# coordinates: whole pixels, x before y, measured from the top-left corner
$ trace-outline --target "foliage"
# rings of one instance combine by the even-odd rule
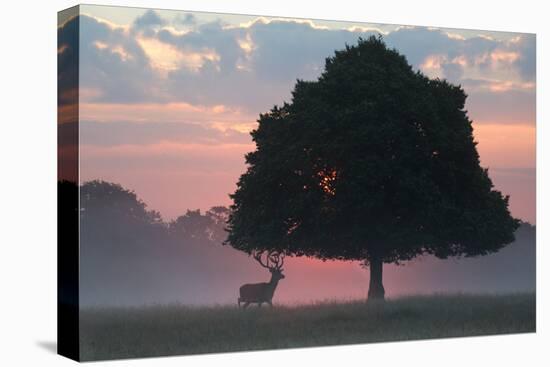
[[[149,224],[159,224],[163,222],[160,213],[152,210],[148,210],[146,204],[132,191],[124,188],[118,184],[99,180],[93,180],[83,184],[80,189],[80,200],[81,216],[83,218],[100,215],[120,216],[133,219],[137,221]]]
[[[173,235],[179,240],[187,241],[194,240],[221,243],[226,238],[225,225],[229,210],[221,206],[212,207],[205,214],[201,214],[200,210],[188,210],[185,214],[170,222],[165,222],[158,211],[148,209],[146,204],[138,197],[135,192],[124,188],[120,184],[97,180],[84,183],[80,188],[80,210],[83,230],[88,234],[102,232],[109,235],[104,237],[110,240],[125,237],[123,242],[132,243],[131,237],[140,238],[147,237],[146,232],[156,232],[157,239],[149,239],[150,244],[168,242],[168,236]]]
[[[169,226],[172,233],[177,234],[178,236],[200,241],[204,240],[219,243],[223,242],[228,234],[225,231],[225,225],[230,211],[226,208],[221,206],[215,206],[208,210],[204,215],[198,210],[187,210],[186,214],[179,217],[175,220],[170,222]]]
[[[257,149],[245,156],[249,168],[239,179],[229,220],[229,245],[248,253],[258,250],[274,250],[297,256],[305,255],[328,259],[401,262],[426,253],[439,257],[484,255],[496,251],[514,240],[513,234],[519,223],[509,214],[507,198],[494,188],[487,170],[481,167],[471,122],[464,108],[466,96],[462,88],[438,79],[430,79],[413,69],[396,50],[388,49],[381,38],[372,37],[327,57],[324,71],[317,81],[296,81],[291,101],[260,115],[258,128],[251,133]]]

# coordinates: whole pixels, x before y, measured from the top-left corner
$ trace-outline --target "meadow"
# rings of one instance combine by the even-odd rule
[[[251,306],[246,309],[240,309],[235,305],[203,307],[192,307],[181,305],[160,305],[137,307],[103,307],[85,308],[81,310],[80,325],[81,360],[97,360],[238,351],[289,348],[424,339],[534,332],[536,327],[536,298],[534,292],[502,295],[473,295],[467,294],[411,296],[388,300],[382,303],[359,301],[329,301],[313,304],[290,306],[276,305],[272,308]]]

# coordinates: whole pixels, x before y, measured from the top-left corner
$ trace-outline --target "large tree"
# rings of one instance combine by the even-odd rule
[[[370,267],[369,298],[383,299],[382,263],[399,263],[423,254],[432,254],[438,257],[484,255],[496,251],[512,241],[519,222],[508,213],[508,198],[493,188],[487,169],[481,168],[471,122],[464,108],[466,96],[462,88],[439,79],[430,79],[411,67],[404,56],[386,46],[381,37],[372,37],[349,46],[326,59],[324,71],[316,81],[297,80],[291,101],[260,115],[258,128],[251,133],[257,149],[245,156],[249,168],[239,179],[228,223],[228,244],[247,253],[264,250],[275,251],[296,256],[311,256],[324,259],[360,260]]]

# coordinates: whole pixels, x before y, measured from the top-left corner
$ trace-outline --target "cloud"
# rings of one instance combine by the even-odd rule
[[[183,102],[196,105],[223,105],[243,108],[256,114],[288,100],[296,79],[316,79],[323,70],[325,58],[332,55],[334,51],[376,32],[370,28],[332,29],[317,26],[314,22],[274,19],[256,19],[240,26],[230,26],[219,20],[201,24],[189,13],[181,15],[170,23],[154,11],[148,11],[129,27],[120,27],[82,15],[82,87],[100,92],[89,96],[88,102],[121,103],[160,103]],[[452,82],[464,85],[468,94],[474,95],[472,87],[510,96],[534,83],[535,37],[526,33],[504,40],[480,36],[466,38],[438,29],[419,27],[401,27],[383,36],[387,44],[405,55],[412,65],[432,77],[446,78]],[[501,103],[485,105],[487,111],[498,109]],[[187,31],[177,26],[187,24]]]
[[[167,88],[175,98],[201,104],[216,102],[225,104],[242,106],[252,111],[260,112],[289,99],[291,90],[297,78],[306,79],[313,79],[319,76],[324,65],[324,60],[336,49],[348,43],[354,43],[363,33],[344,30],[334,31],[314,27],[309,23],[286,21],[257,21],[242,27],[228,27],[219,21],[204,24],[185,34],[176,34],[166,28],[157,33],[158,40],[177,48],[180,52],[193,53],[197,55],[211,53],[217,57],[203,58],[199,67],[192,68],[184,66],[170,72],[166,79]]]
[[[162,19],[154,10],[149,9],[141,16],[135,19],[134,24],[133,22],[134,27],[140,28],[144,27],[145,28],[152,26],[161,26],[167,24],[166,20]]]
[[[534,92],[536,85],[534,82],[518,82],[510,81],[494,80],[485,78],[487,79],[462,79],[461,83],[465,87],[471,92],[480,91],[488,91],[498,93],[512,91],[529,91]]]
[[[178,13],[174,19],[174,23],[181,25],[190,26],[194,26],[197,22],[197,20],[194,14],[190,13]]]
[[[286,21],[272,21],[268,23],[257,22],[248,28],[253,43],[255,47],[251,58],[252,66],[260,79],[265,82],[294,80],[298,78],[303,79],[313,79],[319,76],[323,69],[326,57],[331,56],[336,49],[341,49],[347,44],[355,44],[360,36],[366,37],[375,32],[354,32],[346,30],[333,30],[316,28],[309,23]]]
[[[207,146],[222,145],[251,145],[251,140],[249,134],[230,129],[222,130],[202,124],[175,122],[137,122],[119,121],[107,123],[85,120],[80,122],[81,143],[85,145],[108,147],[129,145],[140,146],[164,143],[181,144],[195,144]]]
[[[469,38],[457,37],[442,30],[417,27],[406,27],[390,33],[385,38],[388,44],[404,54],[411,64],[430,75],[448,79],[452,82],[460,83],[463,77],[470,78],[479,76],[498,78],[505,81],[534,81],[535,36],[528,34],[523,34],[508,40],[497,40],[484,36],[478,36]]]
[[[442,67],[443,75],[448,79],[453,81],[460,80],[464,74],[464,68],[460,63],[452,62],[450,63],[446,63],[442,65]]]
[[[417,67],[422,64],[427,57],[431,55],[446,55],[449,60],[461,54],[457,46],[462,41],[458,39],[450,37],[441,30],[435,29],[430,29],[422,27],[402,27],[395,31],[390,33],[384,38],[388,45],[395,48],[401,53],[405,55],[409,63]]]
[[[150,10],[130,24],[121,26],[83,14],[58,28],[60,77],[59,99],[63,116],[80,117],[82,180],[99,178],[122,183],[147,194],[147,200],[169,215],[177,215],[184,207],[202,207],[229,203],[228,193],[233,192],[239,175],[246,169],[244,154],[255,148],[247,132],[254,128],[259,113],[290,99],[290,93],[297,78],[309,80],[317,78],[323,69],[325,60],[332,52],[378,31],[371,27],[336,29],[319,26],[312,21],[273,19],[256,19],[241,25],[227,24],[220,20],[204,23],[187,12],[171,20]],[[534,183],[534,175],[522,175],[502,170],[535,168],[535,37],[526,33],[493,38],[484,36],[462,37],[444,30],[418,27],[402,27],[386,32],[384,38],[389,46],[397,48],[415,68],[433,77],[445,78],[463,86],[468,96],[466,107],[474,123],[474,131],[484,167],[489,166],[498,186],[512,194],[514,208],[524,206],[520,215],[530,218],[534,196],[522,196]],[[78,91],[73,87],[79,72],[74,57],[80,55],[80,83]],[[77,46],[78,18],[80,22],[80,51]],[[80,97],[80,111],[74,108]]]
[[[216,105],[212,106],[204,105],[194,105],[186,103],[147,103],[131,104],[121,103],[117,104],[111,103],[107,104],[103,103],[80,103],[80,119],[102,122],[113,122],[122,121],[144,123],[172,122],[202,124],[203,126],[217,129],[221,131],[232,130],[247,132],[256,126],[256,121],[257,115],[249,113],[245,110],[222,105]]]
[[[211,63],[205,67],[205,71],[214,70],[220,73],[227,73],[235,71],[238,59],[244,56],[244,52],[239,45],[239,37],[244,35],[243,31],[239,29],[224,29],[223,24],[219,20],[201,25],[194,30],[183,34],[177,34],[168,29],[163,29],[158,32],[157,37],[160,41],[174,46],[183,51],[188,51],[203,52],[206,50],[214,51],[219,57],[215,63],[210,59]]]
[[[57,30],[58,36],[58,49],[57,53],[58,59],[58,106],[67,110],[76,108],[78,101],[78,82],[79,72],[78,68],[79,62],[79,41],[78,37],[79,33],[79,17],[73,17],[61,25]],[[68,115],[74,118],[74,114],[65,114],[62,115],[69,119]]]
[[[138,43],[125,28],[114,28],[110,25],[88,16],[80,15],[80,84],[81,88],[98,91],[95,95],[90,97],[92,101],[109,103],[118,102],[128,103],[147,100],[158,100],[162,98],[162,93],[157,90],[158,82],[158,77],[151,66],[149,58]]]
[[[515,62],[515,64],[518,68],[523,78],[527,80],[531,81],[535,80],[536,74],[536,39],[535,35],[531,34],[522,35],[517,38],[516,42],[513,43],[513,47],[517,50],[519,54],[519,58]]]
[[[155,32],[155,28],[161,27],[167,24],[167,21],[163,19],[153,10],[149,9],[141,16],[135,19],[132,26],[135,31],[139,31],[143,32],[146,36],[153,36]]]

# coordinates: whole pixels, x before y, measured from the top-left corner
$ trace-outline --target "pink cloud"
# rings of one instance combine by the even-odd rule
[[[173,103],[157,103],[123,104],[85,103],[80,104],[80,119],[101,122],[123,121],[130,122],[174,122],[201,123],[221,130],[232,129],[239,131],[250,131],[256,124],[257,115],[246,111],[243,109],[221,105],[206,106],[200,105],[195,105],[183,102]]]

